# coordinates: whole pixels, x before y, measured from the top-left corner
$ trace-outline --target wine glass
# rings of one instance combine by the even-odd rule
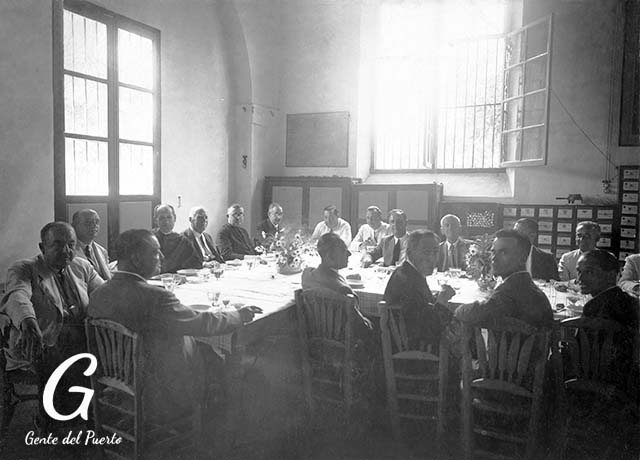
[[[216,279],[219,280],[223,274],[224,273],[224,269],[222,265],[218,263],[218,264],[213,267],[212,272]]]
[[[177,283],[177,281],[176,277],[172,274],[165,274],[161,275],[161,280],[165,288],[171,292],[173,291]]]
[[[227,296],[225,296],[221,298],[221,300],[223,304],[225,310],[227,309],[231,299]]]

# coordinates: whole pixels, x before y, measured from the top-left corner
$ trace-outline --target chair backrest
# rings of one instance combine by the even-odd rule
[[[628,365],[632,363],[617,360],[621,352],[628,352],[630,357],[633,350],[616,350],[619,336],[623,331],[622,325],[615,321],[599,318],[578,317],[564,320],[560,323],[570,362],[566,371],[567,377],[599,381],[610,381],[615,376],[626,375],[626,369],[613,369],[617,366]]]
[[[401,306],[388,304],[384,301],[380,301],[378,304],[379,311],[381,312],[380,325],[383,344],[388,344],[390,353],[393,354],[399,352],[409,350],[409,342],[406,325]]]
[[[96,356],[99,364],[98,369],[92,378],[99,380],[101,384],[115,388],[135,396],[137,387],[142,383],[142,361],[141,357],[142,343],[141,337],[121,324],[112,320],[88,318],[85,323],[86,334],[89,352]]]
[[[527,396],[532,397],[534,392],[541,392],[546,362],[549,355],[550,329],[538,329],[518,319],[507,317],[503,317],[480,324],[465,324],[463,331],[463,369],[470,365],[472,349],[474,345],[479,366],[480,376],[483,381],[482,385],[488,388],[512,393],[518,396]]]
[[[346,351],[351,349],[352,341],[352,327],[355,310],[356,300],[353,295],[340,295],[328,289],[314,289],[303,291],[296,291],[297,309],[300,319],[304,319],[301,326],[305,327],[307,339],[311,341],[321,341],[335,345],[342,345]]]

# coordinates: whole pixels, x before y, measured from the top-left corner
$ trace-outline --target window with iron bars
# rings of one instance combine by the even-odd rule
[[[386,4],[381,7],[379,52],[375,64],[373,148],[373,171],[492,169],[502,167],[544,163],[546,159],[551,18],[546,18],[506,34],[502,32],[507,7],[504,2],[485,3],[455,1],[442,4]],[[486,32],[482,37],[468,37],[475,32]]]

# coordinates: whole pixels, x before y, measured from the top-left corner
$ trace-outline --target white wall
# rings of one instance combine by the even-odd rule
[[[205,205],[211,217],[209,230],[214,232],[224,219],[228,194],[228,154],[232,120],[229,109],[237,97],[232,93],[242,87],[230,72],[239,65],[232,62],[237,49],[229,46],[234,37],[221,24],[238,23],[234,10],[223,1],[188,0],[95,0],[99,5],[135,20],[159,29],[161,34],[162,201],[177,205],[177,195],[182,196],[182,207],[177,209],[178,217],[177,229],[186,228],[188,208],[196,204]],[[0,143],[0,216],[0,272],[3,278],[9,264],[18,258],[36,254],[40,228],[53,218],[53,151],[51,2],[46,0],[2,0],[0,4]]]

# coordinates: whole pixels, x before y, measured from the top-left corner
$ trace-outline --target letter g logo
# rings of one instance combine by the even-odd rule
[[[53,406],[53,397],[57,386],[63,375],[72,364],[81,359],[90,359],[90,364],[83,374],[88,377],[93,374],[97,368],[97,360],[95,356],[89,353],[82,353],[72,356],[59,365],[51,375],[44,389],[43,396],[43,406],[48,415],[54,419],[60,421],[65,421],[73,419],[79,415],[86,421],[88,420],[88,411],[90,403],[94,393],[92,389],[76,386],[69,388],[69,393],[85,393],[79,408],[74,412],[68,415],[59,414]]]

